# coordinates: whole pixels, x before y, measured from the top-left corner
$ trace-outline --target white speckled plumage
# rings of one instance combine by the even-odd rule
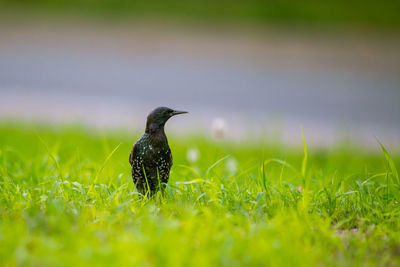
[[[146,130],[144,134],[134,145],[130,154],[129,161],[132,167],[132,177],[138,191],[143,194],[149,193],[151,195],[160,189],[163,189],[168,182],[170,170],[173,163],[172,156],[164,130],[164,126],[167,120],[174,115],[181,114],[186,112],[175,111],[168,108],[162,107],[154,110],[150,113],[147,119]]]

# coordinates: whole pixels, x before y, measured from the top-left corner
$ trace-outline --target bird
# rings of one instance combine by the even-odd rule
[[[173,163],[172,153],[168,143],[167,137],[164,130],[165,123],[174,115],[189,113],[185,111],[174,110],[167,107],[159,107],[151,111],[147,117],[145,132],[139,140],[133,145],[129,158],[129,162],[132,168],[132,178],[138,192],[144,195],[153,196],[156,192],[160,190],[163,192],[169,179],[170,170]]]

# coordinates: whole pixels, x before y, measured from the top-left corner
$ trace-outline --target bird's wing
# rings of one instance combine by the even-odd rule
[[[132,167],[133,164],[133,160],[134,150],[135,146],[133,146],[131,151],[130,154],[129,158],[129,162]]]

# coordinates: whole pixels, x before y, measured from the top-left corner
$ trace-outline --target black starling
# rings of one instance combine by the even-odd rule
[[[132,167],[132,176],[136,187],[139,192],[144,195],[147,193],[151,196],[160,189],[164,189],[169,177],[170,169],[173,163],[171,151],[164,130],[164,125],[168,119],[175,115],[188,113],[184,111],[178,111],[165,107],[158,107],[149,114],[147,118],[146,129],[144,135],[134,144],[129,158],[129,162]]]

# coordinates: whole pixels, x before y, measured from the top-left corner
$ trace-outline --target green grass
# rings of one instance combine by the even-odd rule
[[[239,143],[217,142],[201,136],[169,136],[174,158],[174,164],[165,196],[158,195],[153,199],[141,199],[135,191],[131,178],[128,157],[132,144],[140,135],[126,131],[98,131],[66,126],[50,127],[3,123],[0,127],[0,262],[2,266],[271,266],[400,266],[400,189],[397,171],[400,155],[388,146],[383,152],[378,144],[374,153],[344,144],[338,144],[335,148],[322,150],[304,146],[296,148],[265,140]],[[186,156],[188,149],[199,149],[200,156],[197,162],[189,162]]]
[[[315,26],[378,27],[399,29],[400,23],[400,2],[396,0],[387,0],[383,1],[373,0],[330,0],[326,1],[314,0],[304,0],[300,1],[294,0],[221,0],[214,1],[206,0],[201,1],[189,0],[149,0],[145,1],[133,0],[29,0],[0,0],[0,6],[3,10],[13,12],[26,11],[33,14],[52,14],[57,17],[61,14],[73,14],[84,17],[92,17],[107,18],[113,21],[120,19],[155,19],[162,22],[170,20],[174,21],[210,23],[226,23],[258,25],[267,25],[273,23],[281,24]]]

